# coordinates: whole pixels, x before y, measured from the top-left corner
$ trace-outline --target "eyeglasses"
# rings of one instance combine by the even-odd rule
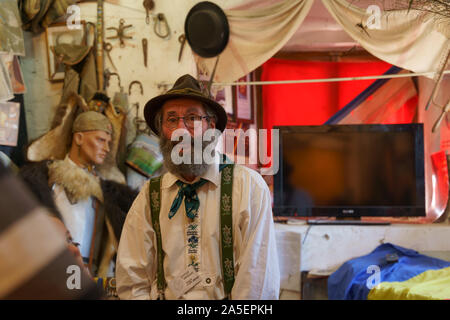
[[[210,116],[202,116],[194,114],[189,114],[183,117],[174,116],[170,116],[163,121],[163,123],[166,127],[170,129],[174,129],[177,128],[179,120],[183,119],[185,126],[190,129],[193,129],[196,121],[200,121],[205,118],[208,122],[210,120]]]

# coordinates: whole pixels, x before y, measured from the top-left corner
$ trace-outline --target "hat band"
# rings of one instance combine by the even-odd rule
[[[167,94],[193,94],[199,96],[205,97],[202,92],[198,91],[194,89],[188,88],[184,88],[182,89],[176,89],[168,91]]]

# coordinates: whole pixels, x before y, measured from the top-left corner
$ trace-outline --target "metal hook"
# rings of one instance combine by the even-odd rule
[[[120,77],[118,73],[112,72],[114,73],[108,73],[108,83],[109,85],[109,81],[110,77],[114,75],[117,76],[119,84],[119,88],[122,88],[121,83]]]
[[[154,31],[157,36],[164,39],[169,37],[170,39],[170,28],[166,18],[164,14],[162,13],[158,13],[154,18]],[[166,33],[164,34],[161,33],[161,24],[164,24],[166,29]]]
[[[140,87],[141,95],[143,95],[143,86],[141,82],[136,80],[134,81],[132,81],[129,86],[129,95],[131,95],[131,91],[132,87],[134,84],[138,84]]]

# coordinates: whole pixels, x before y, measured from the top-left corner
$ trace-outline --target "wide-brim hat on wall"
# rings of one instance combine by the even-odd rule
[[[228,43],[229,37],[229,25],[225,12],[217,5],[208,1],[197,3],[188,13],[185,22],[185,33],[186,39],[192,50],[200,56],[205,58],[209,58],[217,56],[224,50]]]
[[[155,117],[157,113],[162,107],[165,102],[172,99],[185,98],[193,99],[207,104],[216,114],[216,128],[222,132],[225,128],[227,123],[227,115],[222,105],[211,99],[203,91],[199,82],[189,74],[187,74],[182,76],[177,80],[172,88],[164,94],[158,96],[153,98],[146,103],[144,110],[144,116],[147,123],[151,130],[158,135],[160,135],[155,123]]]

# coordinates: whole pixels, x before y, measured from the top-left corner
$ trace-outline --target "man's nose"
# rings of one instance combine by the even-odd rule
[[[108,151],[109,153],[110,149],[109,143],[105,143],[104,145],[104,149],[107,153]]]
[[[177,127],[177,129],[188,129],[185,124],[184,120],[185,119],[180,117],[178,120]]]

